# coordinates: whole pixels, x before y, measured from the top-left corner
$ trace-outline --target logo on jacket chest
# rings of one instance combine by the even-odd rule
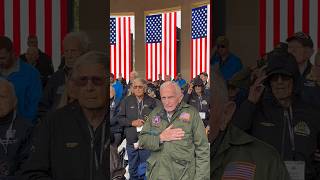
[[[301,121],[297,123],[294,128],[294,132],[298,135],[303,136],[309,136],[311,132],[311,131],[308,125],[305,121]]]

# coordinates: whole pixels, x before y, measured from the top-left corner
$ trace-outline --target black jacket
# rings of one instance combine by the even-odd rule
[[[193,106],[200,112],[206,113],[205,114],[205,118],[203,119],[202,120],[204,124],[205,128],[208,124],[208,123],[210,116],[210,103],[209,105],[210,100],[208,96],[204,94],[202,95],[204,96],[200,97],[194,92],[193,92],[190,94],[186,93],[183,98],[184,102]]]
[[[39,103],[38,111],[38,115],[40,119],[44,118],[47,114],[49,112],[55,110],[60,101],[62,95],[64,91],[65,85],[66,74],[66,70],[62,69],[59,69],[58,71],[54,73],[48,82],[44,90],[43,95]]]
[[[0,180],[5,179],[11,177],[12,179],[17,178],[16,175],[18,175],[24,162],[26,161],[30,153],[31,147],[31,142],[32,126],[27,120],[19,118],[19,117],[12,121],[13,117],[13,112],[12,112],[6,116],[3,121],[0,122],[0,137],[3,143],[8,145],[7,146],[1,145],[0,150]],[[12,122],[12,128],[13,136],[8,139],[8,143],[6,143],[7,137],[6,139],[6,134],[10,126]],[[7,153],[4,152],[7,150]]]
[[[128,145],[132,145],[134,143],[138,141],[138,132],[136,131],[136,127],[131,126],[132,121],[138,119],[145,119],[145,117],[149,115],[149,114],[157,105],[157,100],[145,94],[144,96],[143,103],[144,106],[141,115],[139,115],[138,108],[138,102],[136,96],[132,95],[131,95],[127,97],[122,101],[120,106],[120,110],[118,114],[118,120],[120,125],[125,128],[125,132],[127,143]]]
[[[123,133],[123,129],[120,125],[118,120],[117,115],[119,111],[120,106],[120,102],[116,100],[114,98],[110,100],[110,127],[112,135],[114,133],[121,133],[121,134]]]
[[[98,161],[100,162],[101,143],[103,124],[106,125],[105,142],[103,145],[103,153],[110,153],[105,150],[109,146],[106,145],[109,135],[109,125],[103,123],[97,128],[93,139],[91,138],[88,123],[78,103],[76,102],[64,107],[52,113],[44,120],[39,124],[36,136],[34,138],[34,150],[31,154],[31,158],[26,164],[23,169],[23,176],[30,180],[46,180],[50,179],[61,180],[65,179],[72,180],[105,180],[107,172],[106,163],[102,164],[96,171],[94,152],[96,151]],[[89,177],[91,173],[93,178]]]
[[[273,100],[265,100],[255,105],[247,100],[243,102],[239,109],[237,111],[233,121],[235,125],[261,140],[266,142],[275,147],[281,155],[283,160],[302,160],[306,162],[306,179],[312,179],[309,177],[316,177],[312,163],[313,159],[313,154],[317,148],[317,137],[320,132],[320,120],[319,122],[320,112],[297,98],[293,100],[292,111],[293,121],[292,119],[294,133],[295,151],[292,151],[292,147],[290,139],[288,122],[285,117],[283,108]]]

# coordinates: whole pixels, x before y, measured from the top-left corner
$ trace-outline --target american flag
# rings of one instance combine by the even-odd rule
[[[231,180],[235,179],[244,180],[253,179],[255,175],[256,165],[251,163],[243,162],[232,162],[228,164],[225,169],[224,172],[222,179]]]
[[[172,78],[176,76],[177,60],[177,18],[180,17],[180,11],[174,11],[176,12],[171,12],[152,15],[146,16],[146,68],[146,79],[152,79],[152,81],[158,80],[158,74],[161,74],[163,80],[165,75],[170,75]]]
[[[320,40],[319,42],[320,34],[319,28],[320,26],[320,2],[317,0],[260,0],[260,46],[259,50],[261,55],[273,49],[275,45],[279,42],[285,42],[285,40],[296,32],[302,31],[310,35],[314,42],[314,49],[317,50],[320,46]]]
[[[198,7],[192,9],[192,29],[191,52],[191,78],[195,78],[194,77],[202,72],[207,72],[210,78],[209,72],[210,68],[210,5],[206,5],[204,6]]]
[[[0,0],[0,35],[4,35],[10,38],[13,42],[15,51],[17,55],[26,52],[27,46],[27,37],[30,35],[37,35],[38,39],[38,47],[47,54],[52,57],[54,67],[57,68],[59,65],[61,57],[62,41],[68,30],[68,9],[69,9],[67,0]]]
[[[116,78],[118,78],[120,73],[121,73],[122,77],[126,79],[127,83],[129,80],[129,74],[132,68],[131,67],[131,62],[132,58],[131,51],[132,51],[131,47],[132,43],[131,34],[133,31],[134,17],[132,16],[115,16],[110,18],[110,53],[111,57],[110,64],[110,72],[114,74]]]

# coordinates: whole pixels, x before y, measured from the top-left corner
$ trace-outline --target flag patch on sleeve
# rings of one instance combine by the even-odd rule
[[[253,180],[254,178],[256,167],[256,165],[252,163],[244,162],[230,162],[226,167],[224,171],[224,173],[222,177],[222,180]]]

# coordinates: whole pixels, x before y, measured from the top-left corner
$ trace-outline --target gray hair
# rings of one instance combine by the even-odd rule
[[[74,66],[72,74],[74,74],[75,70],[76,72],[78,68],[83,65],[87,65],[100,64],[104,66],[106,72],[107,64],[107,60],[108,58],[106,54],[102,52],[96,51],[90,51],[84,54],[79,57],[78,58],[74,65]],[[106,76],[106,73],[105,74]]]
[[[73,39],[79,40],[81,48],[80,46],[80,49],[83,53],[84,51],[84,53],[89,51],[90,42],[88,37],[86,33],[81,31],[82,32],[71,32],[66,35],[63,40],[63,45],[68,41],[75,40]]]
[[[133,83],[137,82],[141,82],[143,85],[147,85],[147,81],[141,78],[137,78],[133,80]]]
[[[175,90],[176,90],[176,94],[178,95],[182,95],[181,89],[178,84],[172,81],[167,81],[163,83],[160,87],[160,92],[162,88],[163,89],[166,88],[169,86],[174,86]]]
[[[9,81],[7,79],[3,78],[0,77],[0,86],[3,85],[7,85],[5,86],[9,87],[11,94],[11,95],[13,99],[13,100],[17,101],[17,99],[14,85]]]

